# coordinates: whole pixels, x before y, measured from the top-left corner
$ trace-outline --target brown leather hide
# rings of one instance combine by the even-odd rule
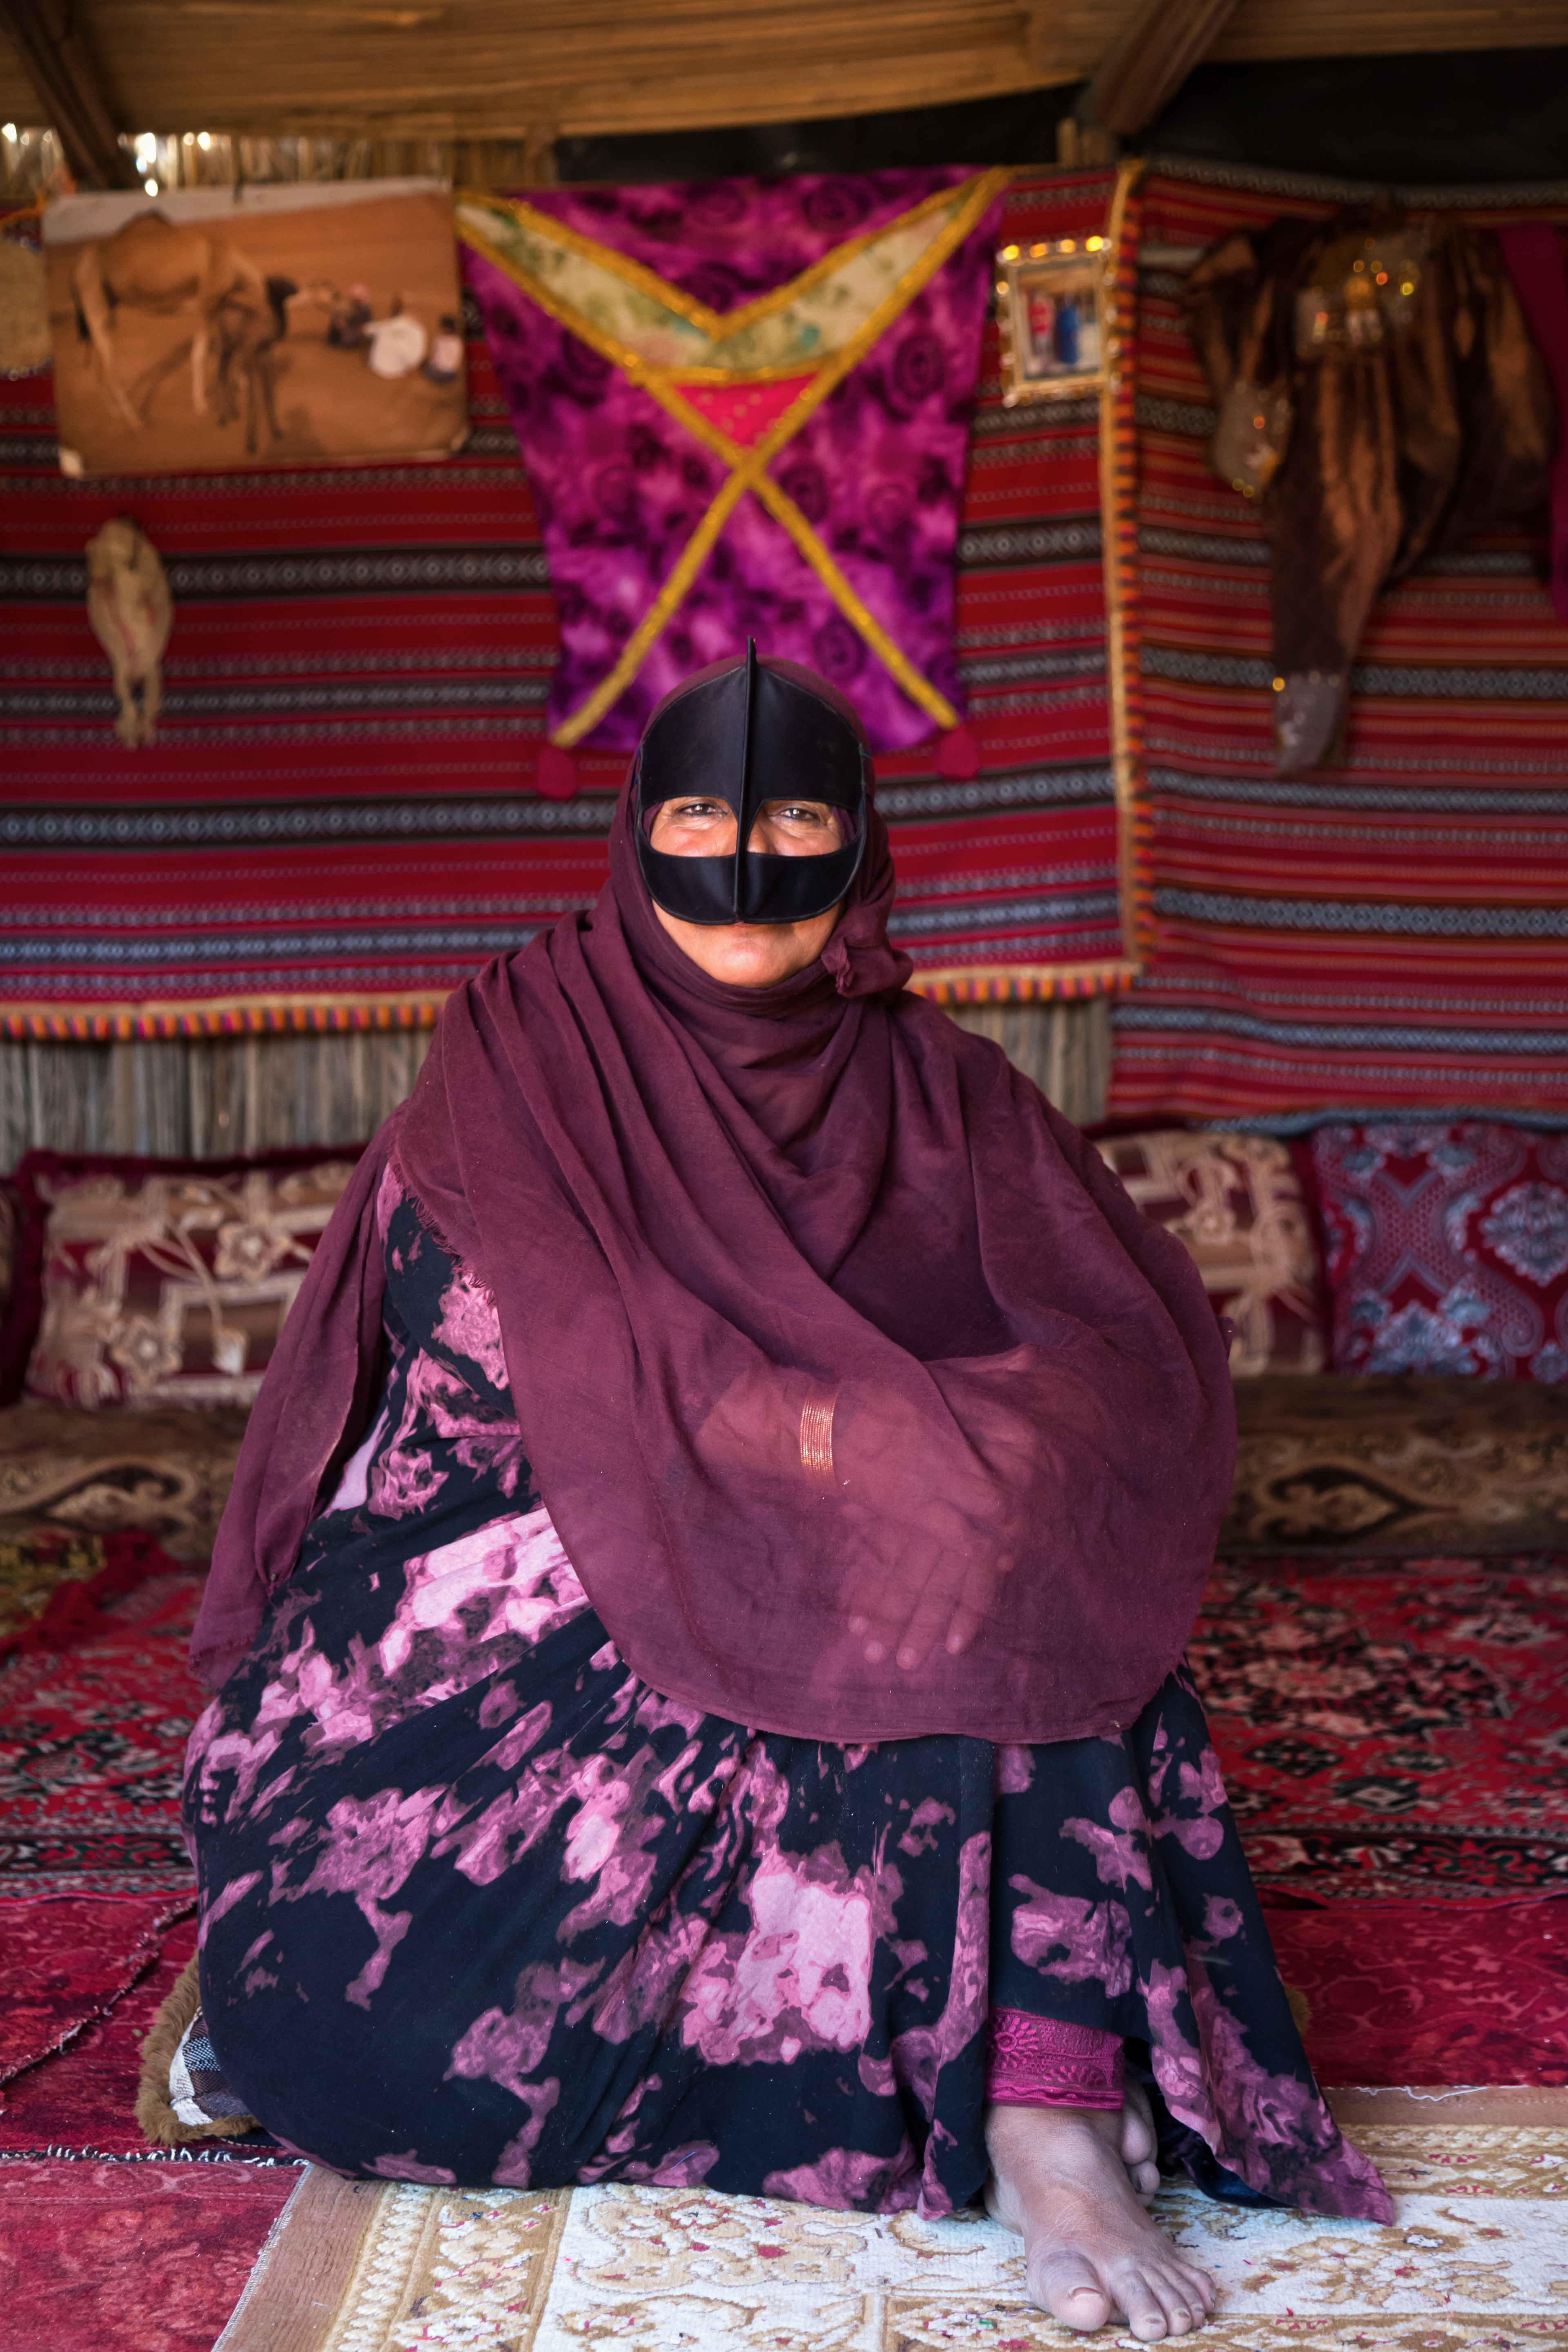
[[[1271,551],[1277,769],[1297,773],[1331,755],[1342,733],[1351,667],[1375,594],[1428,555],[1542,506],[1558,429],[1549,376],[1528,331],[1495,235],[1454,219],[1407,226],[1393,215],[1354,209],[1319,226],[1286,215],[1264,230],[1232,236],[1204,257],[1189,277],[1183,299],[1194,344],[1222,409],[1214,453],[1221,476],[1257,498]],[[1410,299],[1390,299],[1377,340],[1362,348],[1344,341],[1303,353],[1298,343],[1298,299],[1323,282],[1333,288],[1363,239],[1405,236],[1421,248]]]

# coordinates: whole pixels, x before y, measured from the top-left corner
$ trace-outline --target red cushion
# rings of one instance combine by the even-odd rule
[[[1132,1133],[1091,1132],[1096,1147],[1144,1213],[1180,1239],[1195,1261],[1214,1306],[1234,1323],[1230,1369],[1238,1377],[1271,1372],[1311,1372],[1323,1369],[1325,1344],[1313,1230],[1289,1147],[1263,1134],[1190,1131],[1170,1128]]]
[[[1331,1300],[1332,1369],[1356,1374],[1436,1373],[1561,1381],[1568,1378],[1568,1136],[1478,1120],[1441,1125],[1392,1119],[1317,1129],[1311,1144]]]

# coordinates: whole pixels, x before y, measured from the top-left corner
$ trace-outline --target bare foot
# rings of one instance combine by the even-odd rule
[[[1214,2304],[1215,2287],[1207,2273],[1186,2263],[1143,2209],[1121,2153],[1126,2116],[1085,2110],[992,2106],[986,2116],[986,2137],[993,2169],[985,2192],[990,2216],[1024,2237],[1029,2294],[1058,2322],[1079,2332],[1095,2332],[1120,2311],[1134,2336],[1148,2343],[1184,2334],[1200,2326]]]
[[[1147,2205],[1160,2188],[1160,2175],[1157,2158],[1157,2138],[1149,2095],[1141,2084],[1128,2082],[1121,2118],[1120,2152],[1131,2186],[1140,2201]]]

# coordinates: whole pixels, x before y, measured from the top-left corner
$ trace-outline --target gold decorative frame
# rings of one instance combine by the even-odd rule
[[[1107,379],[1110,328],[1106,314],[1105,282],[1110,239],[1100,235],[1004,246],[996,255],[996,291],[1001,345],[1005,407],[1100,392]],[[1042,330],[1059,341],[1063,331],[1061,308],[1064,298],[1074,302],[1073,336],[1082,340],[1082,359],[1041,359]],[[1049,305],[1042,321],[1037,305]]]

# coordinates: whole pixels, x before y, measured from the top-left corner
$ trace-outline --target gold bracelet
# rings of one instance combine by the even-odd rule
[[[802,1467],[810,1484],[825,1497],[837,1493],[832,1440],[833,1425],[838,1391],[835,1390],[826,1396],[810,1392],[802,1406],[799,1433],[799,1452]]]

